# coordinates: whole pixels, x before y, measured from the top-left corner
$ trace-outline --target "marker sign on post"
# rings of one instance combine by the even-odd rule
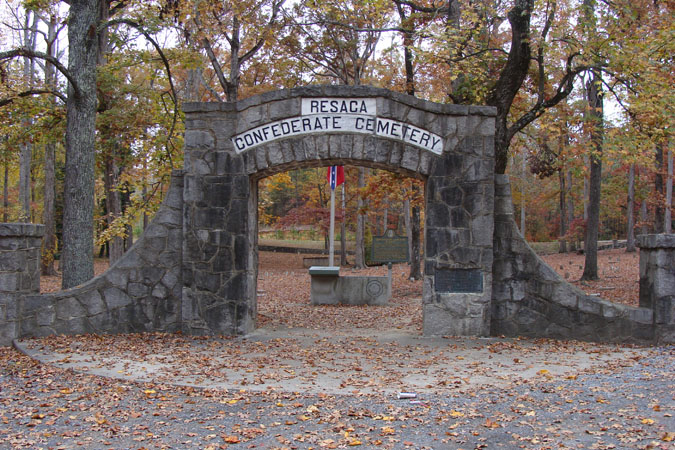
[[[443,151],[444,141],[442,137],[421,128],[396,120],[378,117],[376,98],[302,98],[301,115],[269,123],[236,135],[232,139],[236,152],[241,153],[272,141],[301,135],[317,133],[350,133],[369,134],[400,141],[406,144],[426,150],[438,155]]]
[[[374,236],[372,239],[372,248],[370,261],[374,262],[395,263],[406,262],[409,260],[408,249],[408,239],[404,236],[397,236],[393,230],[388,230],[383,236]]]

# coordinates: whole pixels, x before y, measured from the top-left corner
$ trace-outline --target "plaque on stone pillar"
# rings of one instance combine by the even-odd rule
[[[483,293],[483,275],[481,269],[440,269],[435,272],[434,278],[435,288],[436,292],[453,293]]]

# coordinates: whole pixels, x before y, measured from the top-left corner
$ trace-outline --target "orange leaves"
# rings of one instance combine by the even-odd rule
[[[225,442],[229,444],[236,444],[241,442],[239,437],[238,437],[234,435],[226,435],[222,437],[224,441]]]
[[[379,433],[382,435],[392,435],[396,433],[395,429],[393,427],[387,426],[383,426],[385,427],[380,427],[381,432]]]
[[[673,442],[675,439],[675,432],[666,432],[661,435],[660,440],[666,442]]]
[[[484,421],[483,426],[489,429],[491,429],[500,428],[501,426],[498,421],[487,418],[485,422]]]

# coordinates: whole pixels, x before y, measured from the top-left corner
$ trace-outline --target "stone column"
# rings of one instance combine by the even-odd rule
[[[11,345],[12,340],[17,337],[19,328],[18,319],[20,311],[19,302],[23,295],[39,293],[40,287],[40,259],[41,241],[44,231],[44,225],[39,225],[23,223],[1,223],[0,228],[0,345]]]
[[[423,304],[424,310],[424,335],[486,336],[490,334],[490,321],[492,290],[494,187],[494,143],[492,135],[494,131],[494,117],[471,117],[473,121],[481,123],[476,129],[480,134],[466,137],[454,152],[445,153],[433,162],[433,170],[426,183],[426,207]]]
[[[654,322],[656,339],[661,343],[675,343],[675,234],[651,234],[638,236],[637,245],[640,249],[640,307],[651,308],[654,312]]]

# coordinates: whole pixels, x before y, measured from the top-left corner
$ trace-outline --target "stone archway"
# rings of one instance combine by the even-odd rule
[[[273,173],[299,167],[352,164],[385,169],[426,180],[426,201],[423,303],[425,335],[506,335],[606,341],[672,342],[675,326],[672,296],[664,295],[641,307],[622,306],[584,293],[561,278],[533,252],[515,226],[508,176],[493,174],[495,109],[487,107],[440,105],[386,90],[367,87],[326,86],[272,92],[233,103],[197,103],[185,105],[186,122],[184,170],[175,171],[163,204],[144,234],[107,272],[76,288],[40,295],[37,266],[25,262],[39,260],[39,227],[22,224],[4,224],[0,231],[0,250],[6,259],[0,271],[0,345],[8,345],[14,338],[60,334],[180,331],[189,334],[245,334],[255,329],[257,265],[257,179]],[[665,267],[671,244],[664,236],[644,267]],[[646,289],[655,282],[646,276],[642,282]]]
[[[272,92],[231,104],[188,104],[183,108],[186,113],[182,277],[182,329],[190,333],[245,334],[255,328],[257,264],[257,180],[270,174],[295,168],[339,164],[349,164],[386,169],[426,180],[426,200],[424,274],[424,335],[489,335],[492,286],[494,108],[435,104],[386,90],[367,87],[325,86]]]

